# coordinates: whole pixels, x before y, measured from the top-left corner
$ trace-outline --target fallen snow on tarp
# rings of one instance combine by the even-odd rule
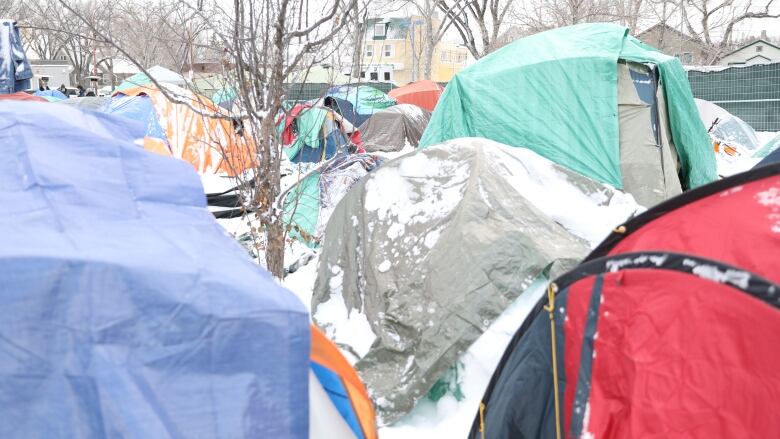
[[[557,165],[526,149],[509,147],[482,138],[467,138],[420,150],[391,161],[359,182],[336,208],[326,229],[312,301],[313,320],[335,340],[358,357],[355,365],[375,401],[382,423],[393,423],[406,414],[441,380],[451,367],[542,272],[569,269],[616,226],[641,209],[629,195]],[[455,379],[455,388],[471,393],[457,397],[480,398]]]
[[[453,394],[446,394],[436,402],[426,398],[420,401],[410,413],[395,424],[380,429],[380,437],[384,439],[415,439],[444,438],[453,439],[467,436],[478,410],[480,402],[495,369],[510,341],[520,325],[546,291],[547,279],[541,276],[508,308],[494,322],[483,335],[462,354],[458,361],[460,373],[457,378],[457,383],[465,398],[459,401]]]

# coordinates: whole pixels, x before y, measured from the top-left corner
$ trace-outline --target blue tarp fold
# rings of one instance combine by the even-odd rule
[[[309,317],[303,305],[250,260],[238,244],[229,238],[209,214],[200,180],[188,163],[146,152],[132,141],[144,135],[144,126],[105,114],[82,112],[74,108],[37,103],[0,102],[0,142],[4,151],[0,166],[0,298],[0,438],[307,438],[308,430]]]

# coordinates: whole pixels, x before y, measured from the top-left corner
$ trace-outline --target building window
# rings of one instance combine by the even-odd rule
[[[384,72],[384,80],[386,81],[390,81],[391,79],[391,73],[389,72]]]
[[[368,78],[372,81],[378,81],[378,72],[371,72],[370,74],[370,78]]]
[[[466,62],[466,55],[461,53],[457,55],[457,63],[461,64]]]
[[[756,52],[762,52],[763,50],[763,46],[759,46],[761,45],[757,46],[756,47]]]
[[[441,61],[447,63],[453,62],[452,61],[452,55],[450,51],[442,51],[441,54]]]
[[[393,55],[393,46],[391,45],[384,45],[384,49],[383,52],[385,57],[392,57]]]
[[[361,71],[360,76],[361,78],[365,78],[366,77],[366,73],[365,71]]]
[[[373,46],[372,44],[368,44],[366,45],[365,56],[368,57],[373,57]]]
[[[378,23],[374,25],[374,37],[377,38],[382,38],[386,37],[386,24],[384,23]]]

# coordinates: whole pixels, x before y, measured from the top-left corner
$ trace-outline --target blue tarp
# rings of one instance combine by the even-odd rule
[[[111,98],[110,102],[102,110],[107,113],[121,116],[138,121],[144,124],[146,130],[145,134],[146,136],[163,140],[168,145],[168,140],[160,124],[155,110],[150,98],[144,95],[134,96],[128,96],[120,93]]]
[[[188,163],[150,153],[131,142],[144,132],[140,125],[105,114],[40,103],[4,102],[0,104],[0,143],[3,147],[0,175],[0,298],[0,438],[308,438],[309,316],[304,306],[247,257],[241,247],[227,236],[209,213],[200,180]]]
[[[59,100],[65,100],[69,97],[57,89],[52,90],[39,90],[33,93],[35,96],[46,97],[50,97],[55,98]]]

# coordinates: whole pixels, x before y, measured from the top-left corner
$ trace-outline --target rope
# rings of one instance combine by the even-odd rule
[[[560,422],[560,409],[558,381],[557,359],[556,348],[556,339],[554,315],[555,307],[555,294],[557,290],[557,285],[553,282],[551,282],[547,290],[548,296],[548,305],[544,307],[549,312],[551,335],[552,359],[555,411],[555,419],[556,439],[561,439]]]
[[[484,402],[480,402],[479,411],[480,424],[480,428],[481,438],[485,439],[485,429],[484,416],[485,406]]]

